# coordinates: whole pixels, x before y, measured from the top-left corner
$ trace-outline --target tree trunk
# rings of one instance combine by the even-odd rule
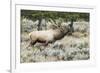
[[[71,19],[71,23],[69,24],[70,30],[69,31],[69,35],[73,35],[71,34],[74,32],[73,21],[75,20]]]
[[[39,20],[38,26],[38,30],[37,28],[38,32],[40,30],[42,30],[41,24],[42,18],[37,19]]]

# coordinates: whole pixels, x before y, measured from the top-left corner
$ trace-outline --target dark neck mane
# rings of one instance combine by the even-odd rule
[[[57,29],[55,30],[54,31],[54,39],[58,40],[61,39],[66,35],[64,31],[62,30]]]

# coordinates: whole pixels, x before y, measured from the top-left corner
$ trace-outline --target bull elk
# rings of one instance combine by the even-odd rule
[[[62,38],[69,32],[70,28],[70,27],[66,25],[67,26],[64,25],[55,29],[43,30],[37,31],[33,31],[29,33],[30,41],[29,46],[28,44],[28,48],[31,44],[32,45],[34,46],[37,42],[41,43],[45,43],[45,45],[49,45],[47,44],[50,43],[57,41],[55,40],[60,40]]]

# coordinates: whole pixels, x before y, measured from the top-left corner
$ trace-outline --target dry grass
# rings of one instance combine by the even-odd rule
[[[28,33],[26,32],[21,33],[21,47],[20,51],[21,49],[20,54],[21,54],[20,57],[20,62],[23,63],[38,62],[43,62],[58,61],[66,61],[81,60],[88,60],[90,56],[89,49],[89,23],[87,22],[75,22],[74,25],[75,23],[74,28],[75,26],[75,32],[71,35],[67,35],[63,38],[62,39],[55,42],[45,47],[46,46],[40,46],[40,43],[37,43],[34,47],[32,46],[28,48],[25,49],[25,45],[26,47],[29,42],[29,40]]]

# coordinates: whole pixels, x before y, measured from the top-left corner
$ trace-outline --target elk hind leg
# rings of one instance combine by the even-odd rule
[[[30,46],[34,46],[36,42],[35,40],[35,42],[31,41],[30,41],[28,45],[27,45],[25,49],[27,48],[27,50]]]

